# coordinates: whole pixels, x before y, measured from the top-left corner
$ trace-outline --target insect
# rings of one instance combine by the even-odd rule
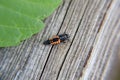
[[[62,41],[64,44],[67,39],[68,41],[70,36],[67,34],[63,34],[59,35],[56,35],[49,39],[43,42],[44,45],[48,45],[51,44],[53,45],[60,44]]]

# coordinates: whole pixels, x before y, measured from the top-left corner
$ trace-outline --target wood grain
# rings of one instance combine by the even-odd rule
[[[4,48],[0,48],[0,80],[118,80],[114,78],[116,78],[117,72],[119,70],[113,70],[116,75],[114,76],[111,71],[111,67],[112,69],[114,68],[113,63],[117,63],[120,64],[118,55],[120,55],[120,1],[118,0],[63,0],[63,2],[57,10],[49,17],[45,20],[46,25],[45,29],[40,32],[29,39],[22,42],[19,46],[13,47]],[[46,46],[42,44],[44,40],[45,40],[57,34],[63,34],[61,33],[66,33],[70,35],[70,41],[64,44],[62,43],[58,45],[53,46],[51,45]],[[118,56],[117,62],[115,61]]]

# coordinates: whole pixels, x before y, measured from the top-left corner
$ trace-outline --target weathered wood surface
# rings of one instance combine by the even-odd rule
[[[119,59],[120,61],[120,0],[64,0],[62,5],[45,21],[46,25],[47,25],[43,31],[29,39],[24,41],[21,45],[14,47],[4,48],[0,48],[0,80],[118,80],[113,78],[114,76],[111,72],[115,72],[113,65],[117,62],[117,65],[120,64]],[[60,34],[65,32],[69,34],[70,36],[70,42],[63,44],[52,46],[53,45],[46,46],[42,44],[43,41],[56,34]]]

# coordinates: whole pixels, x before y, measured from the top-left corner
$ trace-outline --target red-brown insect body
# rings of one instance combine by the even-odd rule
[[[50,44],[55,45],[60,43],[61,42],[59,36],[54,36],[54,38],[50,39],[48,40],[50,40]]]
[[[43,42],[45,43],[42,44],[47,45],[52,44],[53,45],[60,44],[62,42],[66,42],[64,41],[69,40],[69,38],[68,34],[60,34],[62,35],[57,35],[50,39]]]

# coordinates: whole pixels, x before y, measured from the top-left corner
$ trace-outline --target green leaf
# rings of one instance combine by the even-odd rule
[[[58,6],[61,2],[61,0],[0,0],[0,47],[14,46],[19,44],[21,41],[26,39],[30,37],[34,34],[38,32],[44,27],[44,23],[41,21],[45,18],[51,14]]]

